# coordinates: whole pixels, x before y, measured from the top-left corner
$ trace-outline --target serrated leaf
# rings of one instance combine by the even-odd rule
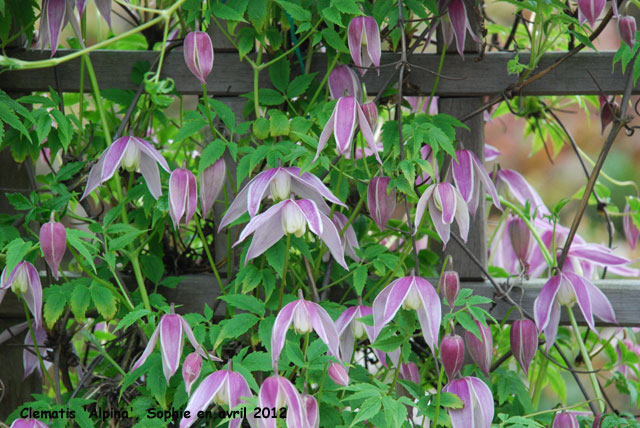
[[[73,288],[70,299],[70,306],[75,318],[78,320],[85,320],[85,315],[90,303],[90,293],[89,289],[86,285],[82,284],[76,284]]]
[[[272,137],[285,136],[289,134],[290,130],[290,124],[289,119],[286,114],[281,111],[277,110],[270,110],[269,114],[270,116],[269,123],[270,121],[270,133]]]
[[[362,291],[365,285],[368,274],[368,269],[364,266],[359,266],[354,273],[354,277],[353,284],[355,289],[358,296],[362,296]]]
[[[200,118],[200,119],[195,120],[184,123],[179,129],[177,134],[173,138],[175,142],[181,141],[198,133],[201,129],[207,125],[207,123],[204,119]]]
[[[107,288],[94,282],[90,288],[91,297],[99,313],[107,320],[111,319],[115,316],[117,308],[116,299],[112,292]]]
[[[289,82],[290,74],[290,63],[285,57],[270,66],[268,70],[269,76],[274,87],[280,91],[284,93],[286,89]]]
[[[9,243],[6,248],[5,251],[6,256],[5,263],[6,272],[10,273],[14,270],[18,263],[20,263],[31,249],[33,245],[29,242],[25,242],[22,238],[16,238]]]
[[[288,1],[282,0],[275,0],[293,19],[300,21],[308,21],[311,19],[311,15],[310,11],[294,3]]]
[[[219,298],[234,307],[238,309],[245,310],[264,317],[265,311],[265,303],[255,297],[251,295],[243,294],[230,294],[232,295],[220,296]]]
[[[310,74],[306,74],[300,75],[293,79],[289,84],[287,88],[287,96],[290,98],[295,98],[305,93],[305,92],[315,77],[316,73],[312,73]]]
[[[360,422],[371,418],[376,415],[377,415],[381,408],[381,400],[375,396],[364,401],[360,407],[359,411],[349,427],[351,428]]]
[[[235,115],[230,107],[224,103],[218,100],[213,98],[209,98],[208,101],[210,105],[218,116],[227,127],[231,130],[235,129],[236,123],[236,119]]]
[[[225,20],[241,22],[247,22],[240,13],[231,7],[219,2],[211,3],[210,5],[212,12],[219,18]]]
[[[336,31],[330,28],[325,28],[322,32],[322,36],[329,46],[339,52],[345,53],[349,53],[349,50],[346,45],[344,41],[338,34]]]
[[[138,320],[147,315],[151,313],[151,312],[145,309],[137,309],[130,312],[122,318],[116,327],[115,331],[122,329],[126,329],[133,324]]]
[[[280,240],[274,245],[265,252],[266,257],[269,264],[278,274],[282,278],[283,274],[284,266],[285,255],[287,250],[285,243]]]
[[[470,332],[475,335],[478,339],[483,340],[479,329],[476,323],[472,319],[466,312],[458,312],[456,315],[456,320],[465,330]]]
[[[238,338],[254,326],[260,319],[254,315],[246,313],[241,313],[220,323],[222,325],[222,329],[214,345],[214,349],[218,347],[225,339],[232,338]]]
[[[43,290],[44,295],[43,298],[44,302],[43,309],[43,313],[45,321],[48,327],[51,328],[63,313],[67,303],[67,294],[65,288],[61,286],[50,286]]]

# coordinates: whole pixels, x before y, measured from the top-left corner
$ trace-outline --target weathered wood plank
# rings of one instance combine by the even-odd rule
[[[612,72],[613,52],[585,52],[573,56],[542,78],[525,89],[526,95],[592,95],[600,92],[586,70],[591,71],[607,94],[623,93],[624,83],[619,63]],[[483,60],[477,62],[469,54],[464,61],[456,54],[452,54],[445,61],[442,75],[456,79],[441,78],[436,94],[440,96],[455,96],[475,97],[495,95],[517,80],[517,75],[508,75],[505,64],[515,56],[511,53],[487,53]],[[91,57],[101,88],[137,89],[130,76],[133,64],[140,61],[154,62],[158,52],[142,51],[112,51],[104,50],[91,53]],[[216,54],[212,72],[208,79],[208,91],[214,96],[235,96],[251,92],[253,88],[253,75],[250,65],[241,61],[236,53],[221,52]],[[0,88],[6,91],[45,91],[55,86],[53,69],[7,71],[0,76]],[[163,66],[163,75],[174,78],[177,91],[183,94],[199,94],[202,90],[199,81],[192,76],[184,64],[182,51],[176,50],[168,53]],[[67,92],[79,91],[79,58],[59,65],[59,71],[61,90]],[[409,82],[422,93],[430,93],[435,76],[414,66],[409,75]],[[375,94],[393,71],[393,67],[383,67],[379,76],[374,72],[367,73],[364,78],[368,92]],[[437,70],[440,56],[433,54],[416,54],[411,57],[411,63],[430,70]],[[47,50],[42,53],[32,51],[14,54],[18,58],[29,61],[49,58]],[[320,79],[326,69],[326,55],[315,55],[311,71],[318,71]],[[546,67],[562,56],[562,52],[546,54],[540,63],[540,67]],[[397,54],[385,53],[381,63],[391,63],[399,58]],[[260,87],[270,87],[266,71],[260,75]],[[528,54],[521,54],[520,59],[522,63],[528,62]],[[640,83],[634,88],[634,94],[640,94]],[[69,50],[59,50],[57,55],[69,54]],[[90,91],[89,83],[86,82],[85,91]]]
[[[213,275],[205,274],[198,275],[188,275],[183,282],[174,289],[161,288],[159,292],[166,297],[168,301],[181,306],[176,309],[178,313],[197,312],[203,312],[205,302],[212,308],[221,292]],[[615,311],[619,326],[640,326],[640,282],[636,280],[624,280],[613,279],[593,281],[610,300]],[[502,320],[509,310],[510,305],[499,299],[490,283],[485,281],[463,281],[460,286],[472,289],[474,294],[498,300],[495,305],[484,306],[497,319]],[[511,289],[510,295],[517,302],[529,313],[533,314],[533,304],[546,280],[542,279],[528,281]],[[8,292],[0,306],[0,319],[7,319],[24,317],[23,307],[12,292]],[[217,307],[215,315],[219,317],[224,315],[224,302]],[[585,324],[577,306],[574,311],[580,323]],[[561,323],[569,325],[569,321],[563,309]],[[518,319],[517,311],[512,311],[508,319],[512,320]],[[596,318],[596,324],[600,326],[610,325]],[[443,311],[448,311],[448,307],[443,300]],[[436,285],[437,279],[431,278],[431,282]]]

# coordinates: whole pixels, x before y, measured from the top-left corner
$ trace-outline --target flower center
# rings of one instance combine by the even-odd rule
[[[402,307],[407,310],[417,310],[422,306],[422,302],[416,288],[412,286],[410,290],[402,304]]]
[[[351,327],[352,333],[355,339],[358,340],[364,338],[365,334],[366,333],[364,324],[360,321],[356,320],[352,322]]]
[[[437,209],[442,212],[443,210],[441,197],[437,187],[435,188],[433,195],[433,201]]]
[[[125,170],[132,172],[136,171],[138,167],[140,158],[140,151],[138,147],[134,144],[130,142],[126,147],[122,162],[122,165]]]
[[[228,385],[225,381],[225,384],[219,389],[214,398],[214,402],[218,405],[225,405],[225,406],[229,405],[228,389]]]
[[[276,173],[276,174],[270,184],[270,192],[272,197],[275,202],[280,201],[289,198],[291,190],[291,178],[289,174],[281,170]]]
[[[557,300],[560,304],[568,306],[573,306],[576,300],[575,292],[568,281],[569,280],[562,280],[557,295]]]
[[[293,317],[293,327],[295,331],[299,334],[305,334],[311,332],[313,329],[308,314],[303,305],[299,305],[295,310]]]
[[[301,237],[306,232],[306,219],[295,203],[291,202],[285,204],[282,210],[282,217],[281,215],[283,229],[286,234],[293,234],[297,237]]]
[[[18,295],[22,295],[28,291],[28,277],[26,269],[19,268],[19,270],[14,280],[11,285],[11,288],[14,293]]]

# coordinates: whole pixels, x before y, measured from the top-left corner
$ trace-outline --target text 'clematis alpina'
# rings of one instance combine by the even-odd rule
[[[333,134],[336,141],[337,150],[339,154],[344,155],[350,152],[357,121],[364,137],[371,151],[375,156],[377,161],[382,165],[382,162],[378,154],[378,148],[368,119],[362,107],[353,96],[347,96],[339,98],[330,117],[321,134],[319,140],[316,154],[314,161],[316,160],[328,141],[329,137]]]
[[[253,396],[247,382],[241,374],[227,369],[216,371],[204,379],[197,388],[191,397],[185,410],[189,412],[189,417],[184,417],[180,423],[180,428],[187,428],[197,421],[197,412],[206,410],[212,402],[221,406],[227,406],[229,411],[242,403],[246,403],[245,398],[249,398]],[[242,422],[242,418],[238,417],[230,420],[229,424],[229,428],[239,428]],[[248,420],[252,428],[255,424],[252,415],[247,412]]]
[[[455,218],[459,228],[461,237],[466,242],[468,236],[470,219],[467,205],[460,193],[454,186],[449,183],[441,183],[437,184],[433,184],[427,188],[420,198],[416,207],[415,223],[414,234],[417,230],[428,206],[431,218],[438,234],[442,241],[444,247],[448,243],[450,236],[450,228]]]
[[[544,331],[548,350],[555,342],[560,316],[560,305],[572,306],[577,302],[587,324],[596,332],[593,316],[594,314],[604,321],[611,323],[616,323],[615,314],[610,302],[602,291],[585,278],[574,273],[563,272],[550,278],[543,287],[539,295],[534,302],[534,316],[536,324],[539,330]]]
[[[335,324],[325,309],[318,304],[304,299],[301,290],[299,290],[299,299],[292,302],[286,305],[281,309],[276,318],[273,327],[271,341],[271,351],[274,370],[277,374],[277,363],[283,348],[288,330],[292,324],[295,331],[299,334],[304,334],[315,331],[319,337],[329,348],[329,354],[340,360],[339,345],[339,336]]]
[[[380,34],[379,27],[375,19],[369,16],[360,16],[352,19],[348,28],[348,42],[349,48],[354,64],[359,68],[361,75],[365,74],[369,66],[373,65],[380,67],[381,49]]]
[[[346,207],[322,182],[319,178],[308,172],[301,174],[299,167],[280,167],[262,171],[248,183],[238,194],[227,210],[220,223],[219,230],[236,220],[243,214],[248,211],[250,216],[254,217],[259,211],[261,202],[269,193],[272,199],[277,202],[288,199],[292,193],[300,197],[314,201],[317,207],[326,214],[330,214],[330,210],[324,199],[336,204]]]
[[[328,216],[321,212],[313,200],[303,199],[287,199],[271,207],[265,212],[254,217],[244,228],[234,246],[242,242],[250,235],[254,235],[245,259],[245,263],[263,253],[277,242],[286,234],[293,234],[298,237],[303,236],[308,225],[310,231],[321,239],[327,246],[335,260],[343,267],[348,270],[344,257],[344,249],[338,232],[335,225]]]
[[[378,336],[383,327],[391,321],[401,307],[408,310],[416,310],[419,321],[425,341],[432,351],[438,344],[438,336],[441,323],[441,302],[434,288],[426,279],[416,276],[407,276],[395,280],[381,291],[373,302],[372,310],[374,321],[374,337]]]
[[[494,404],[492,394],[490,390],[480,379],[473,377],[464,377],[452,381],[443,388],[444,392],[452,393],[457,395],[463,403],[463,407],[459,409],[450,409],[449,414],[453,428],[490,428],[494,413]]]
[[[21,296],[35,319],[35,328],[42,326],[42,307],[43,299],[42,288],[38,272],[31,262],[23,261],[16,265],[10,274],[5,266],[0,277],[0,302],[1,302],[7,289],[11,289],[17,296]]]
[[[98,161],[90,170],[85,190],[81,198],[81,201],[92,192],[101,184],[109,180],[121,165],[127,170],[133,172],[139,169],[145,179],[150,192],[156,199],[162,194],[158,164],[166,171],[170,173],[170,169],[166,161],[158,151],[147,141],[137,137],[128,136],[117,139],[103,152]]]

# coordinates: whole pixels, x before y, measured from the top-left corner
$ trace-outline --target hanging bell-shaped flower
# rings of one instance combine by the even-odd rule
[[[52,272],[55,278],[58,279],[58,269],[66,250],[66,230],[63,224],[55,221],[54,213],[52,211],[50,221],[42,225],[39,235],[40,244],[44,257]]]
[[[212,69],[214,57],[214,53],[212,43],[209,36],[206,32],[198,31],[187,33],[184,42],[184,56],[185,62],[190,71],[199,79],[202,84],[206,84],[206,80]]]
[[[464,342],[461,336],[453,334],[455,335],[447,335],[442,339],[440,347],[440,356],[446,373],[449,380],[453,380],[460,371],[463,365],[464,359]]]

